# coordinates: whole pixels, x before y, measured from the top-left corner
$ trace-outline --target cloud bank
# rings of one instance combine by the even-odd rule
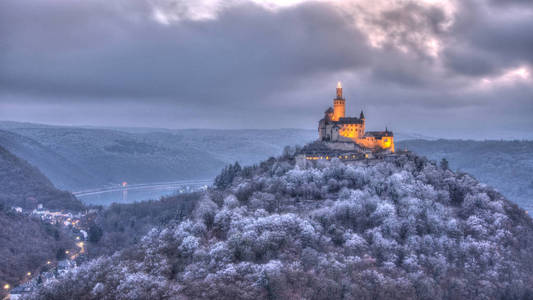
[[[335,83],[343,80],[349,113],[365,109],[370,127],[378,129],[387,125],[397,131],[417,132],[435,136],[477,138],[533,138],[533,4],[528,1],[435,1],[431,0],[405,1],[264,1],[92,0],[77,2],[62,0],[5,0],[0,3],[0,119],[51,123],[184,128],[269,128],[290,127],[313,128],[334,95]]]

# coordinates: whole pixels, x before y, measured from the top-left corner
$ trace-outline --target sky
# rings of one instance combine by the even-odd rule
[[[315,129],[325,110],[332,105],[337,80],[343,84],[348,114],[356,116],[364,109],[368,130],[382,130],[386,126],[396,132],[413,133],[437,137],[487,139],[533,139],[533,0],[472,0],[450,1],[424,0],[325,0],[321,1],[241,0],[83,0],[1,0],[0,5],[0,120],[6,120],[65,125],[231,129],[302,128]]]

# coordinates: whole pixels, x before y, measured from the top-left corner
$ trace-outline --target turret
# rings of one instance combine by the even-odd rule
[[[337,85],[336,92],[336,97],[333,102],[334,102],[334,106],[333,121],[337,121],[341,118],[345,118],[345,100],[342,95],[342,86],[340,80]]]
[[[333,119],[334,115],[334,111],[330,106],[325,112],[325,118],[327,121],[331,121]]]
[[[359,119],[362,121],[361,126],[359,132],[359,137],[363,137],[365,134],[365,129],[366,131],[365,126],[366,126],[365,123],[365,117],[362,109],[359,117]]]

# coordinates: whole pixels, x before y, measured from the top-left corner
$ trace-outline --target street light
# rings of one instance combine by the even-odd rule
[[[69,250],[66,250],[65,253],[68,254],[70,253]]]
[[[27,272],[27,276],[31,276],[31,272]]]
[[[10,285],[8,284],[6,284],[2,287],[6,290],[8,290],[10,287]]]
[[[51,265],[51,261],[47,261],[48,266],[50,263]]]

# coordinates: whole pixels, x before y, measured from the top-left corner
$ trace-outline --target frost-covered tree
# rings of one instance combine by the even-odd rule
[[[223,184],[205,192],[189,219],[151,230],[135,248],[92,261],[63,275],[59,280],[44,284],[30,299],[261,299],[532,299],[533,288],[533,222],[525,212],[493,190],[466,174],[458,174],[413,154],[397,155],[386,160],[369,160],[344,163],[340,160],[297,163],[292,152],[288,151],[285,155],[242,170],[226,168],[219,177]]]

